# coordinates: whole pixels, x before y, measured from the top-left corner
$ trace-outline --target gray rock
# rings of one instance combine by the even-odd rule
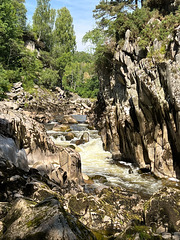
[[[166,239],[171,240],[172,238],[171,237],[171,233],[163,233],[162,235],[162,239]]]

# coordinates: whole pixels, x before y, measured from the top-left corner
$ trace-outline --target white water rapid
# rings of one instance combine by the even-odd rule
[[[139,174],[138,172],[138,168],[134,167],[131,163],[113,161],[111,153],[103,150],[102,142],[97,130],[88,130],[88,124],[84,123],[84,116],[82,116],[83,120],[78,114],[77,120],[78,118],[79,124],[70,125],[72,132],[76,137],[70,141],[66,141],[65,136],[68,133],[53,131],[48,131],[48,133],[51,137],[55,144],[64,146],[68,146],[73,145],[80,154],[82,163],[82,172],[84,173],[93,179],[94,183],[88,186],[91,188],[102,188],[106,186],[120,186],[134,192],[140,193],[143,196],[147,196],[152,194],[156,191],[163,186],[163,181],[155,178],[149,173]],[[77,145],[75,144],[76,140],[80,139],[84,132],[87,132],[89,135],[89,142],[83,144]]]

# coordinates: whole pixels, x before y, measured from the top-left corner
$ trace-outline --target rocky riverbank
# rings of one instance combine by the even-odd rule
[[[168,239],[179,239],[180,224],[179,191],[177,188],[163,188],[149,199],[145,199],[135,192],[124,189],[120,187],[106,187],[101,190],[88,191],[83,180],[81,169],[81,160],[79,154],[71,148],[65,148],[60,146],[56,146],[47,135],[43,124],[36,120],[34,116],[30,116],[31,110],[24,109],[15,103],[6,101],[0,103],[0,186],[1,190],[0,195],[0,239],[4,240],[31,239],[77,239]],[[71,117],[67,115],[59,118],[58,128],[63,124],[67,126],[69,122],[77,122]]]
[[[89,99],[84,99],[80,97],[76,94],[64,91],[58,87],[54,91],[41,88],[35,85],[34,89],[32,89],[28,92],[23,89],[21,82],[16,82],[13,86],[11,90],[7,95],[8,95],[9,102],[5,102],[6,106],[16,110],[21,109],[25,110],[25,114],[29,117],[41,123],[45,123],[51,120],[56,120],[57,117],[58,121],[60,116],[74,114],[88,114],[90,109],[91,109],[92,103]]]

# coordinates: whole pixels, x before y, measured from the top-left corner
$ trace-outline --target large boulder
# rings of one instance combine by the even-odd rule
[[[31,240],[48,239],[55,240],[72,239],[76,240],[81,239],[83,240],[86,239],[90,240],[95,238],[76,218],[71,215],[66,213],[59,201],[56,198],[50,197],[37,204],[33,201],[22,199],[17,200],[13,203],[11,208],[5,217],[3,223],[3,235],[0,236],[0,239],[7,240],[14,240],[18,239]]]
[[[143,221],[143,201],[139,195],[128,192],[124,190],[119,187],[112,187],[110,188],[105,188],[98,193],[94,196],[86,193],[79,193],[73,196],[68,196],[66,203],[66,205],[70,212],[71,213],[76,215],[82,223],[93,231],[104,232],[108,231],[110,235],[124,230],[133,223],[137,224]]]
[[[155,232],[159,233],[166,232],[180,232],[180,190],[175,188],[167,188],[167,187],[162,189],[156,193],[151,197],[149,201],[146,202],[145,207],[145,221],[146,225],[151,226]]]

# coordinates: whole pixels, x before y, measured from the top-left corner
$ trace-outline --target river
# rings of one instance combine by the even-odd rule
[[[140,194],[144,198],[148,197],[161,188],[165,185],[167,185],[167,180],[163,180],[155,178],[151,173],[146,173],[140,174],[139,169],[132,164],[120,161],[114,161],[110,152],[104,151],[101,139],[99,135],[97,130],[90,130],[88,125],[86,122],[86,116],[82,115],[72,115],[77,121],[78,119],[78,124],[70,124],[71,132],[75,137],[71,141],[67,141],[65,137],[67,133],[49,130],[47,132],[56,145],[66,146],[70,146],[75,148],[75,150],[79,152],[81,156],[82,166],[82,172],[93,180],[92,184],[87,184],[87,189],[100,189],[109,186],[121,186],[127,190],[135,192]],[[78,145],[76,144],[76,140],[79,140],[84,133],[88,133],[89,137],[89,141],[85,143]],[[180,185],[176,182],[172,182],[173,185]],[[56,122],[50,123],[52,126]]]

